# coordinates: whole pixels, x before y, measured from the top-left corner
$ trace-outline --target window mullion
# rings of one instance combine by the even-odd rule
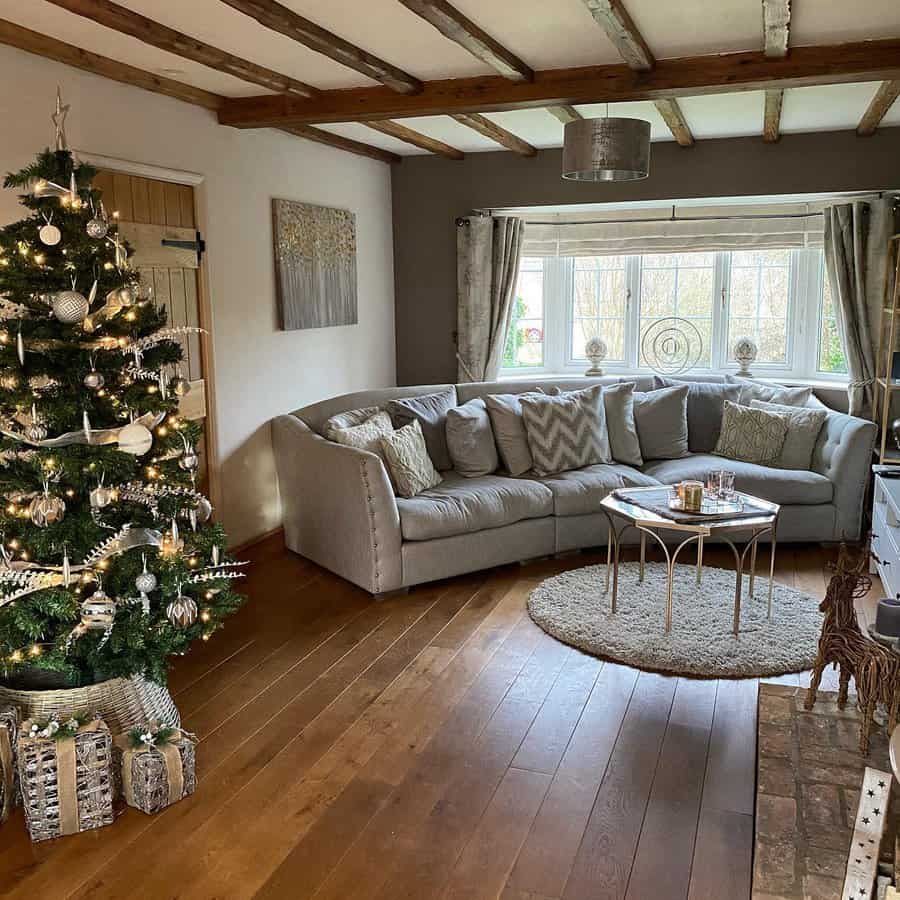
[[[728,364],[728,330],[729,308],[728,291],[730,270],[731,254],[727,252],[717,252],[715,256],[714,284],[713,288],[712,321],[710,359],[710,363],[713,370],[723,370]]]
[[[640,334],[641,262],[641,256],[628,256],[626,260],[626,295],[625,318],[625,364],[634,371],[639,368],[640,358],[639,344]]]
[[[545,324],[544,363],[547,370],[553,372],[563,371],[566,361],[567,350],[566,329],[570,315],[567,307],[571,293],[573,260],[569,257],[555,257],[551,259],[549,289],[545,295]]]

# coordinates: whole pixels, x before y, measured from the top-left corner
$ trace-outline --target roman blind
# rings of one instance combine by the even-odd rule
[[[532,257],[563,256],[580,256],[717,251],[758,249],[822,247],[823,241],[823,210],[828,201],[789,204],[669,207],[581,214],[528,214],[522,255]]]

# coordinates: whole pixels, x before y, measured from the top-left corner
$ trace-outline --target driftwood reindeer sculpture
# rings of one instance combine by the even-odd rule
[[[888,711],[888,732],[892,732],[897,720],[900,701],[900,656],[865,636],[859,627],[854,601],[865,595],[871,589],[871,579],[867,573],[868,553],[865,549],[854,555],[846,546],[842,546],[823,601],[820,607],[825,616],[805,707],[809,711],[815,703],[823,671],[830,663],[839,669],[839,683],[838,706],[843,709],[846,705],[850,679],[855,678],[859,706],[862,716],[860,731],[860,751],[868,754],[869,738],[876,708],[880,704]]]

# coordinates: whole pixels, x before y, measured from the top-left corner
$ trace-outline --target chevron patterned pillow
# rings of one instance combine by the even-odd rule
[[[606,423],[602,384],[590,388],[557,396],[532,396],[521,398],[522,414],[536,474],[541,476],[584,467],[591,464],[612,462]]]

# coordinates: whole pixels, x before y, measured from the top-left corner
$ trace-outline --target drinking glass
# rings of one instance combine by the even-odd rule
[[[735,473],[727,470],[723,470],[719,472],[719,494],[722,499],[729,500],[733,500],[735,496]]]

